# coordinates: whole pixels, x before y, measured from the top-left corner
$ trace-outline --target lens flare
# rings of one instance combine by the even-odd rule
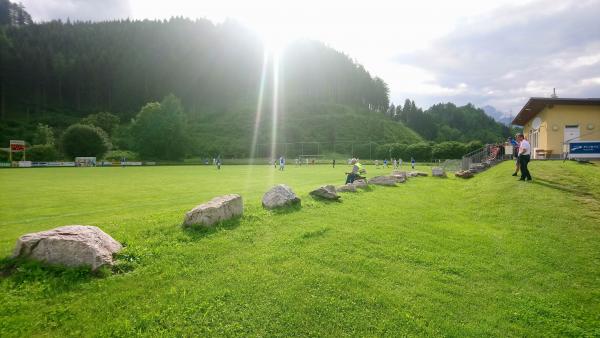
[[[254,127],[252,140],[250,152],[250,165],[254,164],[255,159],[256,155],[256,149],[258,137],[258,133],[260,125],[262,113],[263,105],[264,93],[266,78],[267,71],[269,60],[269,53],[265,50],[263,57],[263,62],[261,74],[260,84],[258,96]]]

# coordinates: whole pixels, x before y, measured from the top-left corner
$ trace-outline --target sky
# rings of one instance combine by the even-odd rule
[[[422,0],[416,1],[384,0],[304,0],[300,1],[272,0],[208,0],[196,1],[174,0],[21,0],[35,21],[62,19],[99,21],[113,19],[163,19],[175,16],[206,18],[218,24],[229,18],[239,21],[260,34],[274,48],[296,38],[308,38],[318,40],[348,55],[375,76],[382,78],[390,87],[390,98],[393,103],[403,103],[406,98],[413,99],[418,106],[425,108],[440,102],[451,102],[462,105],[470,102],[480,107],[490,105],[507,114],[515,115],[530,97],[549,97],[555,87],[559,97],[600,97],[600,0],[462,0],[442,1]]]

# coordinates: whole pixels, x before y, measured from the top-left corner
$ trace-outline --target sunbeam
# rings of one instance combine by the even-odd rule
[[[280,55],[277,51],[273,51],[272,56],[273,77],[272,92],[272,118],[271,141],[271,148],[270,159],[277,159],[277,132],[278,126],[279,104],[279,67]]]
[[[265,50],[263,58],[263,62],[261,74],[260,84],[258,96],[253,134],[250,152],[250,164],[254,164],[256,153],[256,149],[258,136],[258,132],[261,120],[263,105],[264,92],[267,70],[269,58],[269,54],[267,50]]]

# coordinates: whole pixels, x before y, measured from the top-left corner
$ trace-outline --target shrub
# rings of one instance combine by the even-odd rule
[[[27,159],[33,161],[39,162],[40,161],[55,161],[59,159],[60,155],[56,148],[53,144],[39,144],[33,146],[27,150]]]
[[[477,140],[469,142],[465,146],[465,153],[468,153],[479,149],[483,147],[484,146],[482,142]]]
[[[432,157],[435,159],[458,159],[462,158],[462,156],[466,154],[466,145],[462,143],[453,141],[444,142],[434,145],[432,149]]]
[[[422,142],[408,145],[407,150],[407,156],[406,160],[409,160],[409,157],[413,157],[416,161],[430,161],[432,157],[431,158],[432,152],[432,146],[427,143]]]
[[[62,147],[64,152],[70,159],[78,156],[93,156],[100,158],[112,147],[105,132],[101,128],[89,125],[75,124],[67,128],[63,134],[61,140]]]

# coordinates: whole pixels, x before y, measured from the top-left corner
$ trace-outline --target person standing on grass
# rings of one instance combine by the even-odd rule
[[[393,159],[393,169],[397,169],[398,165],[398,163],[396,159]]]
[[[282,171],[284,170],[285,164],[285,158],[282,156],[280,156],[279,161],[280,166],[279,170]]]
[[[519,142],[514,139],[511,139],[511,143],[513,147],[513,156],[515,160],[515,172],[511,175],[513,176],[517,176],[520,169],[519,156]],[[515,135],[515,136],[518,140],[518,135],[520,134]]]
[[[216,160],[216,165],[218,170],[220,170],[221,166],[221,160],[220,155],[219,155]]]
[[[336,162],[335,157],[332,162],[333,164],[333,168],[335,168],[335,166]]]
[[[523,181],[528,180],[529,182],[532,178],[528,169],[528,165],[530,158],[531,151],[529,142],[525,139],[523,134],[518,134],[519,148],[519,161],[521,173],[521,177],[519,180]]]
[[[411,165],[413,170],[415,169],[415,165],[416,161],[415,161],[414,157],[411,157]]]

